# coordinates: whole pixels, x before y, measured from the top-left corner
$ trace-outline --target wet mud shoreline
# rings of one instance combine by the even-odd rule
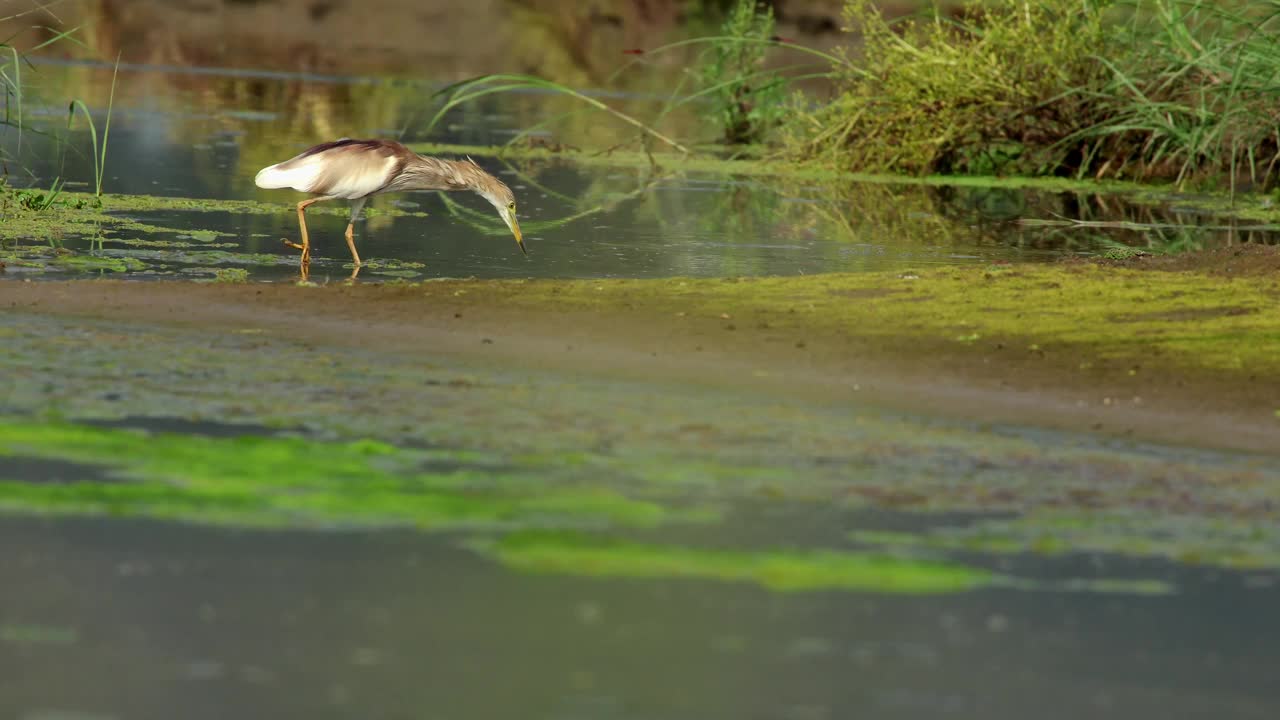
[[[928,298],[894,297],[902,288],[876,288],[887,279],[835,275],[768,286],[769,281],[503,281],[447,280],[417,284],[297,286],[274,284],[206,284],[114,281],[0,282],[0,307],[25,316],[109,321],[125,328],[179,327],[219,336],[236,336],[386,353],[388,357],[449,358],[481,373],[515,369],[548,371],[598,380],[717,387],[775,397],[805,398],[819,404],[871,406],[996,425],[1007,423],[1217,449],[1280,453],[1280,399],[1275,375],[1247,356],[1239,369],[1221,366],[1232,358],[1178,349],[1225,340],[1220,328],[1206,328],[1199,343],[1192,326],[1182,327],[1167,349],[1132,341],[1147,331],[1140,326],[1092,341],[1043,340],[1037,346],[1035,311],[1009,313],[987,305],[983,318],[1032,316],[994,334],[988,326],[960,335],[931,323],[940,314]],[[883,327],[862,323],[886,298],[909,310]],[[982,269],[942,270],[957,287],[984,281]],[[1265,313],[1235,307],[1225,319],[1270,322]],[[1277,334],[1256,334],[1254,351],[1265,354]],[[1031,286],[1053,286],[1052,282],[1023,269]],[[1165,280],[1187,273],[1137,273]],[[1153,318],[1170,316],[1152,301]],[[176,349],[148,348],[138,355],[170,352]],[[794,303],[778,302],[779,292],[792,294]],[[835,307],[818,306],[822,298],[837,300]],[[1257,280],[1264,296],[1273,283]],[[976,303],[995,302],[977,292]],[[1232,284],[1196,275],[1205,282]]]

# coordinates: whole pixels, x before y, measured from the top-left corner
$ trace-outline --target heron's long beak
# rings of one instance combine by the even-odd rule
[[[522,253],[527,256],[527,251],[523,242],[523,236],[517,218],[511,213],[504,209],[500,214],[512,232],[519,247]]]
[[[517,221],[514,216],[511,219],[511,228],[517,243],[522,253],[527,256],[527,251],[523,242],[522,232]]]

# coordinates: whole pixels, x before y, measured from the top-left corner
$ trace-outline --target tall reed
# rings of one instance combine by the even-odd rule
[[[79,99],[73,99],[68,107],[67,129],[71,130],[76,112],[78,109],[85,119],[89,130],[93,149],[95,196],[101,197],[107,157],[107,146],[113,109],[115,92],[120,60],[118,56],[114,67],[107,108],[103,126],[103,130],[100,144],[96,124],[87,106]]]

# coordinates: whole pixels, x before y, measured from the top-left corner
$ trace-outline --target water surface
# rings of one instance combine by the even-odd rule
[[[470,193],[397,195],[374,199],[374,215],[356,230],[363,258],[373,262],[364,277],[630,277],[763,275],[872,270],[905,270],[931,264],[1050,261],[1070,254],[1103,252],[1119,244],[1155,249],[1200,247],[1244,240],[1275,241],[1274,228],[1128,203],[1123,197],[1024,190],[874,185],[777,177],[739,177],[657,168],[504,160],[484,156],[476,158],[514,188],[533,256],[524,259],[488,204]],[[221,200],[254,199],[279,205],[278,213],[249,215],[236,211],[128,212],[128,217],[176,232],[105,229],[96,244],[74,234],[51,241],[71,250],[136,260],[128,270],[138,277],[207,276],[220,267],[247,267],[254,279],[292,279],[296,254],[280,242],[298,235],[292,204],[302,197],[290,191],[261,191],[251,181],[257,170],[325,140],[347,136],[483,145],[503,144],[517,132],[572,109],[567,100],[545,92],[493,96],[454,111],[429,131],[432,84],[250,73],[199,74],[133,67],[119,75],[104,182],[108,192]],[[20,153],[10,129],[4,142],[25,169],[14,181],[42,188],[58,176],[83,189],[94,178],[91,143],[82,127],[68,135],[53,123],[50,137],[26,133]],[[110,87],[110,74],[98,66],[41,65],[37,75],[46,95],[69,94],[93,99]],[[631,137],[598,118],[579,117],[533,134],[538,143],[607,148]],[[350,257],[341,238],[345,217],[312,213],[317,275],[345,278]],[[656,99],[622,95],[606,99],[638,115],[657,111]],[[167,247],[163,244],[190,245],[186,230],[217,233],[217,248]],[[1103,225],[1026,225],[1023,220],[1086,221]],[[392,217],[376,213],[389,207],[427,215]],[[678,126],[697,134],[696,118],[675,118]],[[51,244],[47,236],[21,240],[30,249]],[[66,274],[54,264],[36,262],[37,270]],[[61,105],[49,105],[46,114],[60,119]],[[1119,219],[1150,227],[1108,226]]]
[[[1141,598],[984,591],[942,599],[863,596],[831,592],[780,596],[762,590],[694,581],[643,582],[527,576],[505,572],[442,540],[401,533],[289,534],[204,530],[149,522],[10,520],[0,523],[0,583],[24,592],[0,595],[0,662],[10,669],[0,681],[0,712],[14,718],[346,718],[521,717],[543,719],[940,717],[1027,718],[1274,717],[1280,705],[1274,689],[1274,594],[1247,589],[1239,578],[1186,569],[1165,570],[1184,588],[1178,596]]]

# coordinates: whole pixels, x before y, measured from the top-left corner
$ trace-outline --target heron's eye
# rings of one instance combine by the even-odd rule
[[[515,202],[510,202],[507,207],[510,211],[514,212],[516,210],[516,206]]]

